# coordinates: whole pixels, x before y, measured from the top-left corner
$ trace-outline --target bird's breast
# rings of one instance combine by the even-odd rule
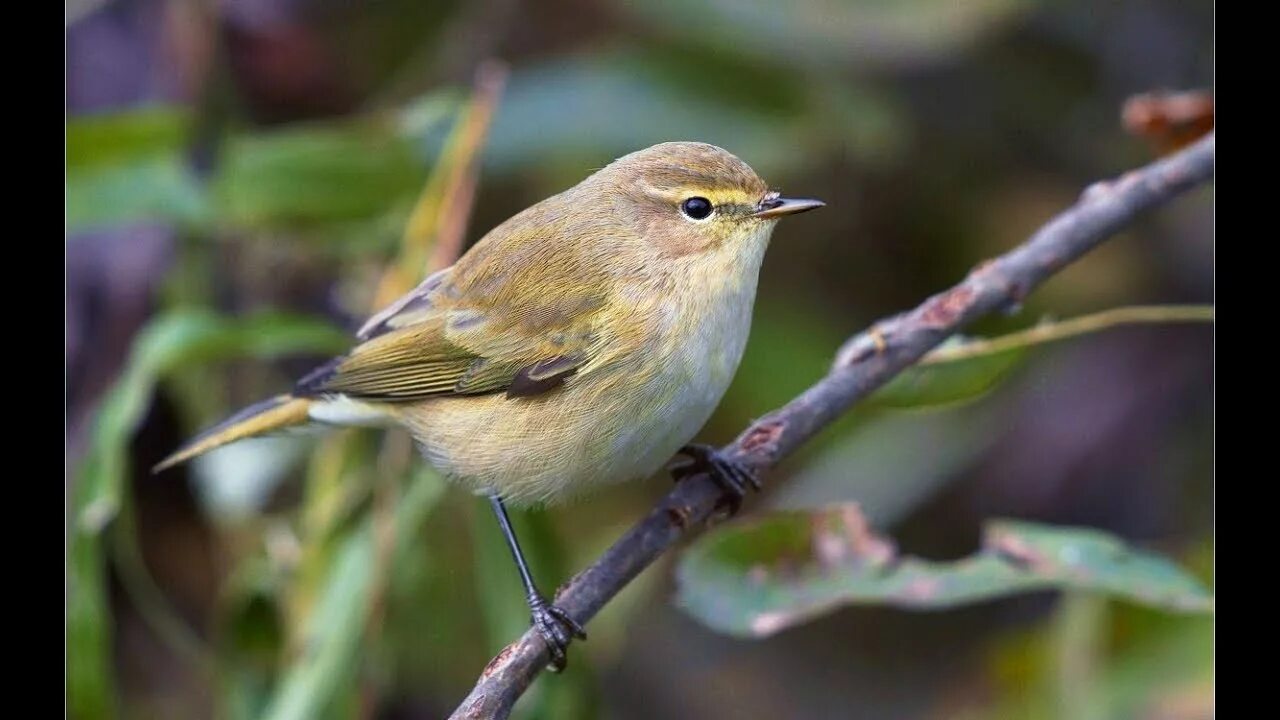
[[[722,295],[672,293],[659,311],[659,327],[645,357],[635,358],[638,376],[645,380],[630,389],[634,394],[628,416],[632,421],[614,440],[611,454],[616,460],[619,481],[651,475],[682,446],[693,438],[713,413],[732,380],[746,345],[750,327],[753,287]]]
[[[755,287],[752,283],[709,288],[678,284],[655,293],[653,288],[639,288],[628,305],[625,291],[611,307],[625,307],[631,342],[610,335],[605,344],[615,349],[600,364],[569,377],[561,388],[542,396],[511,399],[498,395],[429,400],[412,407],[405,418],[429,460],[448,476],[471,486],[478,492],[497,492],[516,503],[557,500],[580,492],[593,484],[639,479],[653,474],[699,431],[716,408],[733,377],[747,341]]]

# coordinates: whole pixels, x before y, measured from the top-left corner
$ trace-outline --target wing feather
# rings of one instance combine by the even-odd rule
[[[335,394],[389,402],[408,402],[432,397],[506,392],[510,397],[531,396],[555,390],[599,353],[598,312],[604,305],[603,282],[588,275],[538,295],[529,264],[516,263],[502,274],[482,260],[493,248],[482,242],[456,266],[430,275],[422,284],[365,323],[356,336],[363,341],[347,355],[334,360],[305,377],[294,391],[299,397]],[[534,263],[540,258],[538,248],[523,248],[518,254]]]

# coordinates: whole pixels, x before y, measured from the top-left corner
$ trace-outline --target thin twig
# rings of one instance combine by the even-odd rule
[[[769,469],[859,401],[921,358],[948,337],[982,315],[1017,308],[1028,293],[1046,279],[1103,242],[1143,212],[1164,204],[1178,195],[1213,178],[1216,142],[1212,133],[1181,152],[1111,181],[1096,183],[1086,190],[1077,204],[1053,219],[1022,245],[972,271],[962,283],[931,298],[912,311],[881,322],[844,344],[830,373],[785,406],[757,421],[722,451],[759,472]],[[686,478],[643,519],[559,592],[555,602],[577,622],[585,624],[623,587],[675,543],[704,524],[722,503],[721,490],[706,474]],[[473,689],[453,714],[454,719],[503,718],[550,659],[541,635],[531,630],[496,656],[485,668]]]
[[[1043,323],[1030,328],[991,338],[973,338],[956,345],[947,344],[929,353],[918,363],[923,366],[949,363],[997,354],[1019,348],[1062,340],[1130,324],[1213,322],[1215,309],[1212,305],[1157,305],[1118,307],[1064,320]]]

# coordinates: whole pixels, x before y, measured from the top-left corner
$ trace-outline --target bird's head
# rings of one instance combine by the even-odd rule
[[[715,145],[695,142],[666,142],[623,156],[592,176],[581,186],[604,197],[612,213],[667,257],[680,257],[713,251],[759,256],[778,218],[824,206],[819,200],[786,198],[774,191],[742,160]]]

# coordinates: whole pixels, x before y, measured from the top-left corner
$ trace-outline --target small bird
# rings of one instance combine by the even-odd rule
[[[647,478],[679,452],[693,459],[684,470],[705,469],[728,493],[734,509],[754,477],[710,447],[688,444],[716,407],[734,375],[747,342],[760,265],[777,219],[823,206],[819,200],[781,198],[742,160],[715,145],[671,141],[625,155],[566,191],[531,206],[490,231],[450,268],[440,270],[364,324],[352,349],[303,377],[292,391],[248,407],[195,438],[155,467],[159,471],[234,441],[304,424],[405,426],[427,460],[448,479],[489,498],[523,582],[534,625],[548,644],[554,669],[563,669],[570,639],[585,636],[581,626],[537,591],[504,506],[554,503],[595,485]]]

